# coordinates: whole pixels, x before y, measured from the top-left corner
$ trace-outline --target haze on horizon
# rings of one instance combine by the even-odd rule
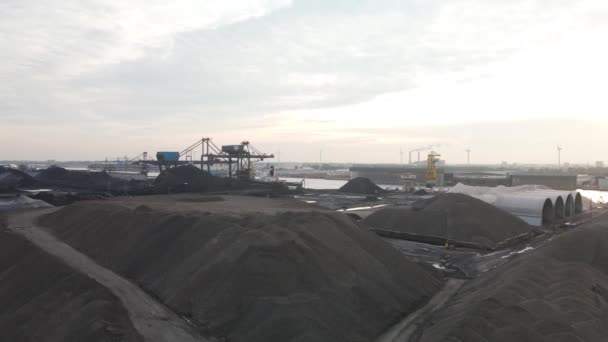
[[[325,161],[398,163],[400,148],[405,152],[431,144],[442,145],[438,150],[449,163],[464,163],[469,147],[473,163],[556,163],[556,146],[561,144],[563,162],[582,163],[608,159],[605,146],[608,129],[608,105],[605,92],[608,75],[608,1],[599,0],[477,0],[333,1],[309,0],[173,1],[57,0],[53,1],[7,0],[0,2],[0,160],[88,160],[138,155],[141,151],[180,150],[203,136],[210,136],[219,144],[234,144],[246,139],[269,154],[280,150],[283,161],[318,161],[320,149]]]

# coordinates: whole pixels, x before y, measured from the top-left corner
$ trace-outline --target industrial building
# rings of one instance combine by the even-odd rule
[[[350,168],[351,179],[359,178],[360,177],[367,178],[378,184],[389,184],[402,185],[402,175],[406,174],[415,176],[417,184],[426,184],[427,179],[427,168],[413,167],[376,166],[354,166]],[[451,179],[445,178],[445,173],[443,168],[437,168],[437,184],[443,184]]]
[[[542,185],[552,189],[563,190],[572,190],[577,188],[577,176],[572,174],[555,174],[533,173],[514,173],[510,175],[510,186],[531,185]]]
[[[538,173],[516,172],[498,171],[489,169],[466,167],[443,166],[437,168],[437,180],[436,184],[439,186],[452,186],[460,183],[472,186],[486,186],[490,187],[501,186],[512,187],[524,185],[541,185],[556,190],[566,190],[570,191],[577,188],[577,176],[573,174],[551,173]],[[402,175],[415,175],[417,184],[422,185],[427,184],[427,169],[420,167],[386,166],[354,166],[350,168],[351,180],[360,177],[368,178],[378,184],[397,184],[402,185]]]

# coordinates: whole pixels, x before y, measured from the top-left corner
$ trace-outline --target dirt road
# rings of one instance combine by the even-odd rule
[[[107,288],[120,299],[128,313],[133,324],[146,341],[153,342],[182,342],[207,341],[182,319],[165,306],[154,299],[137,286],[111,271],[99,265],[89,258],[56,238],[35,224],[37,217],[50,211],[46,210],[37,210],[17,213],[10,215],[8,220],[9,228],[17,232],[48,253],[57,257],[71,267],[88,276]]]
[[[409,342],[415,334],[419,326],[424,323],[425,319],[444,306],[451,297],[461,288],[465,281],[465,280],[452,278],[444,285],[443,289],[439,292],[423,307],[410,315],[403,320],[377,339],[376,342]]]

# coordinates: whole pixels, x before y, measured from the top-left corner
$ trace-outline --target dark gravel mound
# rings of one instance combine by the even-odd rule
[[[562,235],[539,249],[520,256],[504,268],[495,269],[468,283],[446,308],[430,319],[434,324],[425,330],[422,341],[432,342],[437,341],[538,341],[542,342],[563,341],[579,341],[600,342],[608,340],[608,221],[604,218],[601,224]]]
[[[366,178],[359,177],[351,180],[337,191],[341,192],[357,194],[380,194],[386,191],[379,187],[370,180]]]
[[[117,183],[124,183],[113,179],[105,172],[97,172],[83,171],[69,170],[59,167],[51,167],[40,171],[36,178],[39,182],[45,185],[62,188],[104,191],[117,187]]]
[[[75,341],[143,341],[131,324],[128,314],[118,299],[106,289],[87,277],[76,272],[53,257],[41,251],[24,239],[12,233],[0,232],[0,328],[2,341],[39,341],[52,342]]]
[[[73,203],[78,201],[91,200],[101,200],[108,199],[110,196],[107,194],[94,193],[90,193],[52,192],[42,192],[30,196],[31,198],[41,200],[50,204],[54,206],[65,206]]]
[[[207,334],[232,341],[262,342],[273,341],[370,341],[430,298],[442,284],[438,278],[407,259],[372,233],[357,226],[346,216],[329,212],[285,212],[274,215],[255,213],[244,214],[191,212],[183,213],[159,211],[143,205],[133,209],[111,203],[80,202],[44,217],[41,222],[62,239],[107,267],[131,279],[156,296],[178,313],[190,319]]]
[[[11,168],[7,168],[0,166],[0,192],[7,192],[16,190],[18,188],[33,186],[36,184],[36,180],[29,175],[19,170]]]
[[[449,193],[439,195],[431,199],[417,202],[410,208],[388,208],[380,210],[367,217],[364,221],[365,226],[379,229],[404,232],[414,234],[445,238],[458,241],[476,243],[489,248],[495,248],[497,244],[507,239],[527,233],[531,231],[531,227],[520,219],[485,202],[466,195]]]
[[[217,190],[221,188],[223,184],[223,180],[214,176],[207,172],[191,165],[186,165],[172,168],[163,171],[155,180],[155,188],[158,192],[163,193],[172,192],[170,193],[181,192],[203,192],[213,190]]]

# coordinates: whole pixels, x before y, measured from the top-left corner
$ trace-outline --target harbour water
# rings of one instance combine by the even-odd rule
[[[348,182],[345,180],[338,180],[316,179],[310,179],[308,178],[304,180],[304,188],[308,189],[317,190],[335,190],[340,188]],[[288,182],[300,182],[304,179],[300,178],[280,177],[280,181],[281,180]],[[384,189],[389,189],[394,190],[400,186],[396,185],[388,185],[378,184],[378,186]]]

